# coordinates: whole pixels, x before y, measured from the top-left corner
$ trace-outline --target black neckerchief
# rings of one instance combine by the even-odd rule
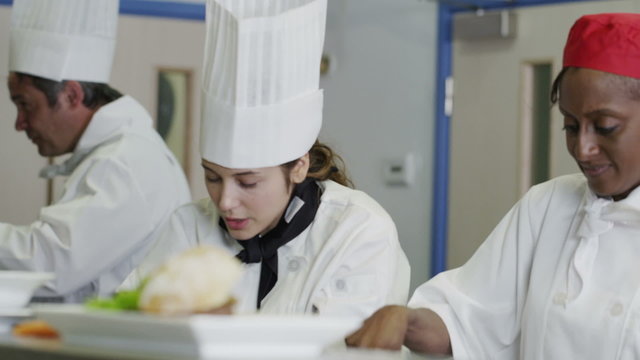
[[[314,179],[308,178],[295,187],[290,201],[286,211],[275,227],[263,236],[258,235],[250,239],[237,242],[244,248],[235,256],[245,263],[256,263],[261,262],[260,282],[258,291],[257,308],[260,309],[261,302],[276,284],[278,275],[278,248],[294,239],[308,227],[314,219],[320,202],[321,190]],[[218,224],[227,232],[224,221],[221,216]],[[292,218],[288,213],[294,209],[302,204]],[[289,223],[285,220],[289,218]]]

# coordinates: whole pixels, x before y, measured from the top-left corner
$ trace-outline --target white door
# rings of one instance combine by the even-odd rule
[[[514,39],[470,40],[454,39],[452,50],[453,54],[454,101],[451,128],[450,184],[449,188],[448,267],[452,268],[464,263],[530,185],[531,160],[539,160],[536,152],[530,153],[531,125],[529,119],[534,107],[529,95],[535,88],[529,75],[542,64],[549,66],[553,79],[561,68],[563,46],[570,28],[574,21],[583,14],[606,12],[640,12],[640,0],[608,0],[558,4],[514,9],[517,18],[516,35]],[[552,177],[579,171],[565,148],[561,118],[555,106],[550,113],[550,130],[548,136],[548,175]]]

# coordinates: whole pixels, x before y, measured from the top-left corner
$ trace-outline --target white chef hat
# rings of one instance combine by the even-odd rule
[[[115,47],[119,0],[14,0],[12,6],[9,71],[25,73],[57,81],[70,80],[105,83],[109,80]]]
[[[320,63],[324,39],[327,1],[323,0],[207,0],[206,24],[207,28],[204,60],[202,122],[200,143],[201,155],[205,160],[229,168],[256,168],[280,165],[304,155],[310,149],[317,138],[321,127],[323,95],[319,87]]]

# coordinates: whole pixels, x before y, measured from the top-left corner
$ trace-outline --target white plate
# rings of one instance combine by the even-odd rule
[[[16,308],[18,309],[10,308],[0,308],[0,334],[10,332],[14,325],[19,322],[24,320],[28,317],[33,315],[32,309],[28,308]]]
[[[54,278],[54,274],[45,272],[12,271],[0,270],[0,308],[20,308],[26,306],[36,289],[42,286],[45,282]]]
[[[87,309],[77,305],[39,305],[34,308],[37,317],[45,320],[61,332],[63,341],[73,345],[115,349],[166,355],[203,357],[208,358],[227,358],[266,357],[289,358],[312,357],[319,354],[328,346],[341,341],[345,336],[359,327],[361,320],[347,317],[336,318],[298,315],[281,316],[271,315],[196,315],[180,317],[166,317],[130,312],[116,312]]]
[[[18,309],[10,308],[0,308],[0,317],[25,317],[30,316],[33,314],[33,310],[29,308],[16,308]]]

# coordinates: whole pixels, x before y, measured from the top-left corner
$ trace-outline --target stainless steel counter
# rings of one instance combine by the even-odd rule
[[[17,338],[4,333],[0,338],[0,359],[13,360],[103,360],[107,359],[130,360],[175,360],[175,356],[168,357],[146,354],[142,352],[95,349],[84,347],[66,345],[62,342],[57,340],[45,340],[26,338]],[[334,349],[315,357],[301,359],[296,357],[296,360],[420,360],[437,359],[444,360],[449,358],[419,356],[405,352],[374,351],[355,349]],[[181,360],[231,360],[219,358],[186,358],[182,357]],[[267,353],[259,359],[261,360],[270,359]],[[232,360],[255,360],[256,359],[236,358]]]

